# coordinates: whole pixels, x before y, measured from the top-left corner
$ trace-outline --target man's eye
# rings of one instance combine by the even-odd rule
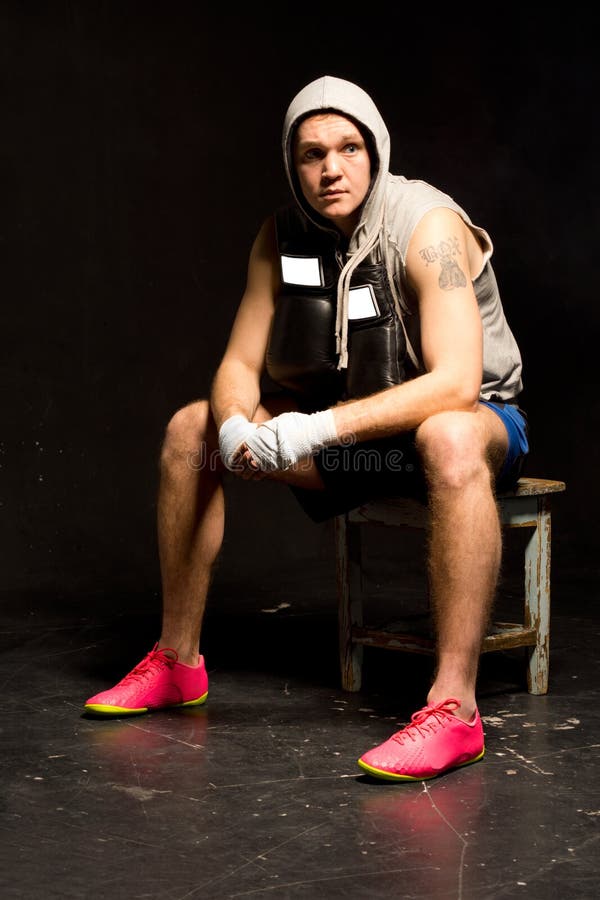
[[[305,160],[310,161],[320,158],[320,151],[314,147],[313,149],[307,150],[305,154]]]
[[[346,153],[355,154],[358,150],[358,146],[354,143],[346,145],[344,149]]]

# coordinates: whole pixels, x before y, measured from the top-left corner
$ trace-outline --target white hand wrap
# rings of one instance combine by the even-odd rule
[[[282,414],[258,426],[254,432],[244,440],[262,471],[285,470],[296,464],[301,459],[314,455],[322,449],[338,442],[338,437],[332,410],[326,410],[311,414],[292,412]]]
[[[229,417],[223,423],[219,431],[219,449],[222,460],[224,464],[228,469],[233,470],[236,466],[234,459],[237,451],[241,445],[246,442],[248,437],[255,432],[257,425],[251,422],[244,416],[240,414]]]

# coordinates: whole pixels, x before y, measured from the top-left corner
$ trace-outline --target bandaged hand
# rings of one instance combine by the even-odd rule
[[[234,470],[240,464],[236,462],[241,445],[245,443],[250,435],[256,431],[257,425],[251,422],[244,416],[240,414],[229,417],[223,422],[219,430],[219,449],[222,460],[224,464],[229,470]]]
[[[262,471],[286,470],[302,459],[314,455],[324,448],[338,442],[338,437],[332,410],[326,410],[310,414],[292,412],[284,413],[260,425],[245,439],[245,443],[250,451],[252,456]]]

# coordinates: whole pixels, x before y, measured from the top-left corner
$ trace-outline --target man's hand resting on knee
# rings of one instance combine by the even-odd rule
[[[244,442],[261,471],[266,472],[288,469],[304,458],[312,456],[325,447],[338,443],[338,437],[332,410],[325,410],[311,414],[292,412],[284,413],[260,425],[245,438]]]

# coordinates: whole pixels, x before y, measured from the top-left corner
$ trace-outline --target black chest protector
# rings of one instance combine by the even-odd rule
[[[271,379],[294,394],[303,408],[316,410],[327,408],[342,400],[359,398],[406,381],[406,341],[389,286],[387,272],[383,264],[359,264],[351,277],[348,328],[348,367],[339,371],[335,335],[338,278],[341,271],[334,239],[311,224],[294,205],[276,212],[276,230],[281,269],[281,292],[277,298],[266,358],[267,371]]]

